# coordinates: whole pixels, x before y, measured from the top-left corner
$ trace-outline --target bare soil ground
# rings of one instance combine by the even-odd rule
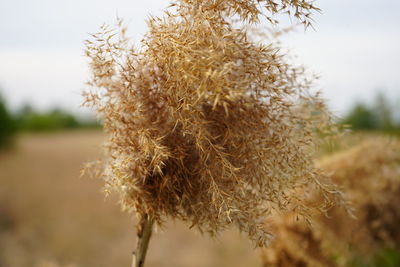
[[[14,150],[0,153],[0,266],[14,267],[37,266],[131,266],[131,253],[134,249],[136,241],[134,216],[121,212],[115,196],[105,198],[101,191],[103,181],[94,179],[80,178],[80,170],[85,162],[97,159],[101,154],[102,133],[94,131],[78,131],[74,132],[20,136]],[[227,231],[217,240],[211,240],[207,237],[203,236],[179,222],[168,222],[165,229],[156,231],[151,241],[146,266],[202,267],[223,266],[260,266],[261,262],[258,250],[254,250],[249,242],[234,231]]]

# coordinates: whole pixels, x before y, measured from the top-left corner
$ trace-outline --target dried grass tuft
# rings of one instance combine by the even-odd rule
[[[358,146],[348,151],[327,159],[321,160],[320,166],[327,171],[334,172],[332,179],[346,190],[351,200],[354,204],[357,219],[353,229],[353,239],[352,243],[364,251],[369,248],[375,249],[383,246],[387,246],[400,248],[400,232],[398,226],[400,223],[400,211],[397,206],[400,200],[400,141],[396,139],[380,138],[376,138],[367,140]],[[345,237],[347,233],[332,226],[335,231],[335,235]],[[333,209],[332,216],[343,216],[340,211]],[[342,222],[346,220],[346,217],[341,217]],[[365,231],[364,235],[359,234]],[[362,237],[362,240],[355,240]]]
[[[309,93],[311,82],[302,68],[293,67],[285,61],[286,56],[277,46],[253,43],[245,28],[246,21],[255,22],[263,14],[268,17],[276,13],[295,10],[293,16],[308,23],[310,11],[317,9],[308,1],[283,0],[276,3],[270,0],[261,1],[239,0],[221,1],[180,0],[175,2],[163,17],[148,19],[149,30],[137,50],[131,45],[120,22],[119,33],[105,26],[87,42],[87,55],[90,59],[92,77],[89,84],[93,89],[85,94],[85,104],[96,109],[104,121],[104,129],[109,135],[106,145],[108,155],[101,173],[106,183],[106,191],[114,190],[120,194],[123,209],[135,211],[142,218],[148,215],[160,225],[167,217],[180,219],[213,236],[233,223],[259,246],[265,246],[271,235],[265,225],[266,219],[273,210],[289,210],[307,218],[316,211],[323,211],[334,204],[340,196],[336,188],[326,180],[326,176],[313,166],[312,158],[317,144],[317,136],[331,132],[332,120],[321,99]],[[313,202],[306,194],[317,190],[325,200],[322,204]],[[241,26],[230,22],[235,15],[242,19]]]
[[[356,219],[352,219],[340,209],[332,209],[329,213],[329,219],[322,216],[314,221],[314,227],[310,228],[305,225],[294,220],[294,215],[289,213],[274,218],[273,223],[277,238],[270,247],[264,250],[264,263],[268,266],[347,266],[356,258],[361,257],[366,261],[372,261],[371,257],[382,250],[389,247],[400,249],[400,213],[398,206],[400,199],[400,141],[374,137],[376,138],[367,140],[347,151],[337,153],[320,161],[319,166],[328,172],[332,172],[332,180],[342,186],[353,204]]]

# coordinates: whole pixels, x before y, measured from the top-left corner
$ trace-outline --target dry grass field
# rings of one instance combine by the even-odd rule
[[[121,212],[116,197],[105,198],[101,191],[103,181],[80,177],[80,170],[84,163],[98,158],[101,152],[100,146],[103,136],[101,132],[91,131],[77,131],[73,132],[33,135],[23,135],[19,137],[16,148],[10,151],[0,153],[0,266],[14,267],[39,266],[130,266],[131,256],[136,240],[133,216]],[[234,231],[225,232],[218,240],[211,240],[191,230],[179,222],[168,222],[165,229],[156,231],[151,242],[146,266],[204,267],[219,266],[261,266],[259,250],[253,250],[249,241]]]

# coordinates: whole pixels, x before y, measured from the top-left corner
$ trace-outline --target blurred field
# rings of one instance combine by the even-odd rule
[[[132,253],[136,242],[134,222],[131,215],[122,213],[115,197],[105,199],[101,191],[102,181],[79,177],[80,170],[84,163],[98,158],[101,154],[100,146],[103,137],[100,131],[73,131],[64,133],[25,135],[19,137],[16,149],[0,153],[0,266],[20,267],[27,266],[130,266]],[[189,267],[236,266],[261,266],[261,259],[258,250],[253,250],[250,243],[236,232],[230,231],[223,234],[219,240],[211,240],[198,234],[180,223],[169,222],[164,230],[155,233],[150,245],[146,266],[185,266]]]

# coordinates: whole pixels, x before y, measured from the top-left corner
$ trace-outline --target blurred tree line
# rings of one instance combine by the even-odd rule
[[[29,106],[24,106],[20,111],[15,114],[14,118],[17,124],[19,130],[24,131],[48,131],[61,130],[83,128],[95,128],[100,126],[97,122],[93,120],[89,121],[83,121],[77,118],[73,115],[67,112],[63,111],[59,109],[54,109],[50,111],[44,112],[38,112]]]
[[[358,102],[343,119],[342,123],[350,126],[354,130],[362,130],[366,131],[370,130],[376,131],[380,131],[388,133],[400,133],[400,121],[399,123],[400,108],[395,106],[388,100],[384,94],[379,93],[375,98],[372,104],[369,105],[361,102]]]
[[[45,112],[39,112],[27,105],[17,112],[15,114],[10,112],[7,108],[5,100],[0,95],[0,149],[10,146],[13,142],[13,136],[18,132],[41,132],[63,130],[87,128],[101,128],[100,124],[95,120],[84,120],[76,118],[74,115],[59,109],[55,109]]]
[[[4,99],[0,96],[0,148],[3,148],[9,146],[12,140],[12,137],[16,131],[16,123],[14,119],[11,116],[6,107]]]

